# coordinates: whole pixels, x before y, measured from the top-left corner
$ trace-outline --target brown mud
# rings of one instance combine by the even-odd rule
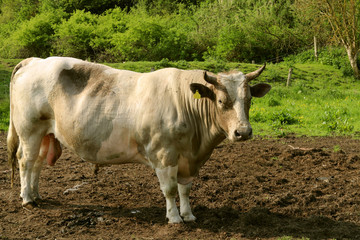
[[[255,139],[247,142],[231,143],[225,142],[216,148],[211,158],[201,170],[193,185],[190,199],[194,214],[197,218],[197,222],[171,225],[167,224],[165,217],[165,201],[153,170],[143,165],[120,165],[101,168],[97,176],[93,174],[92,165],[83,161],[65,149],[62,156],[53,167],[44,165],[40,181],[40,193],[43,199],[39,207],[29,211],[21,207],[19,177],[17,171],[14,188],[10,189],[10,172],[7,165],[5,133],[0,133],[0,239],[276,239],[283,236],[290,236],[294,238],[327,239],[360,239],[360,140],[342,137],[310,137],[271,139]]]

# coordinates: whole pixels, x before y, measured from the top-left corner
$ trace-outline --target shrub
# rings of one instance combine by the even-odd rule
[[[264,115],[263,111],[252,111],[250,115],[250,122],[267,122],[267,118],[266,115]]]
[[[190,66],[188,62],[184,60],[179,60],[179,61],[175,63],[175,67],[177,68],[184,69],[188,69]]]
[[[273,123],[275,125],[289,125],[298,123],[298,120],[294,115],[289,109],[281,109],[280,111],[274,112],[269,116],[269,118]]]
[[[338,132],[343,133],[352,132],[354,128],[354,126],[349,123],[349,116],[348,109],[346,108],[342,108],[340,109],[326,105],[324,110],[325,110],[322,116],[321,115],[322,126],[330,132]]]
[[[143,60],[159,61],[166,58],[172,60],[189,59],[191,55],[192,45],[188,40],[185,31],[176,20],[176,16],[161,16],[157,15],[153,16],[149,16],[144,10],[140,9],[131,12],[128,17],[125,31],[114,34],[111,42],[114,46],[112,51],[117,54],[118,61],[145,61]]]
[[[93,49],[90,44],[93,38],[95,38],[95,30],[97,22],[97,17],[88,12],[77,10],[68,20],[64,20],[56,29],[56,33],[57,41],[56,39],[55,49],[54,53],[65,56],[70,56],[83,59],[89,58],[93,58],[95,54]]]
[[[60,22],[61,18],[64,14],[63,12],[59,11],[50,12],[39,14],[27,21],[22,22],[17,29],[10,35],[8,40],[5,43],[6,50],[2,49],[3,56],[11,58],[23,58],[31,56],[42,57],[50,56],[49,55],[52,50],[52,44],[54,39],[55,25]],[[8,54],[4,53],[7,51]]]
[[[114,49],[115,45],[112,41],[115,34],[122,33],[126,31],[127,17],[127,13],[119,8],[109,10],[102,15],[98,17],[97,23],[96,27],[94,31],[94,37],[90,41],[90,45],[94,52],[98,61],[105,62],[114,62],[117,60],[116,57],[118,55]]]
[[[160,61],[160,62],[155,65],[155,68],[158,69],[165,68],[173,66],[172,65],[169,60],[170,59],[164,58]]]
[[[314,51],[312,50],[307,50],[300,53],[288,56],[284,58],[284,61],[289,62],[303,63],[312,62],[316,61],[316,59],[314,55]]]
[[[234,61],[249,59],[251,56],[246,47],[246,35],[241,29],[236,27],[236,25],[229,26],[222,27],[219,33],[219,36],[217,44],[215,48],[215,52],[216,56],[222,59]]]
[[[272,107],[279,106],[281,105],[280,101],[276,98],[273,96],[271,96],[267,98],[268,106]]]

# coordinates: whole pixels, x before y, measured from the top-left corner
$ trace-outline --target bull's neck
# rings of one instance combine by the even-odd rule
[[[214,103],[209,99],[205,98],[199,99],[195,99],[192,97],[190,97],[187,110],[188,118],[193,126],[195,130],[194,135],[195,141],[199,143],[198,151],[205,149],[212,149],[222,141],[226,138],[226,137],[223,131],[220,127],[217,119],[218,111]]]

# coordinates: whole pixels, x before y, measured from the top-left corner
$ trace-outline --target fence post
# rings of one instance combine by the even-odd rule
[[[286,85],[288,88],[291,84],[291,78],[293,70],[293,68],[290,68],[289,71]]]
[[[314,38],[314,55],[317,62],[318,59],[318,53],[317,40],[315,35]]]

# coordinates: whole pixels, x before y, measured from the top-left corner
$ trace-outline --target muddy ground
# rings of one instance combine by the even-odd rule
[[[92,173],[91,164],[84,162],[66,150],[53,168],[45,165],[41,176],[40,193],[44,199],[39,208],[29,211],[22,208],[19,196],[20,190],[18,172],[15,187],[11,189],[6,157],[5,133],[0,133],[0,239],[276,239],[283,236],[304,237],[312,239],[360,239],[360,140],[341,137],[311,137],[272,139],[256,139],[239,143],[222,143],[214,152],[211,158],[201,170],[199,176],[194,182],[191,195],[191,202],[197,221],[192,223],[169,225],[165,218],[165,201],[153,170],[141,165],[124,165],[101,168],[97,177]]]

